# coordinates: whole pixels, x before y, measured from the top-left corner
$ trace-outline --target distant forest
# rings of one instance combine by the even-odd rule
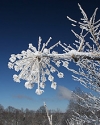
[[[0,125],[49,125],[49,124],[45,108],[46,107],[42,106],[37,110],[36,111],[27,109],[24,110],[23,108],[19,109],[17,109],[11,106],[8,106],[5,110],[4,108],[0,103]],[[53,123],[57,125],[59,123],[63,123],[64,118],[65,114],[66,113],[63,113],[59,110],[49,110],[49,114],[51,115],[52,113],[54,123],[53,121]]]
[[[41,106],[38,110],[34,111],[34,110],[25,109],[21,108],[22,109],[17,109],[11,106],[9,106],[5,109],[0,103],[0,125],[49,125],[48,119],[45,107],[43,106]],[[73,99],[69,101],[69,105],[65,107],[67,108],[66,109],[65,113],[61,112],[59,109],[55,110],[48,110],[49,114],[49,116],[52,115],[52,125],[69,125],[68,122],[69,121],[76,115],[75,112],[79,113],[80,115],[84,115],[84,114],[88,116],[92,115],[91,114],[91,111],[88,110],[88,108],[81,106],[82,100],[79,98],[78,97],[76,101],[75,101],[74,97]],[[73,92],[76,93],[77,95],[81,95],[79,96],[84,97],[84,92],[79,88],[75,88],[77,89]],[[100,119],[100,111],[97,111],[96,114]],[[89,124],[85,123],[82,125],[91,125],[93,124]]]

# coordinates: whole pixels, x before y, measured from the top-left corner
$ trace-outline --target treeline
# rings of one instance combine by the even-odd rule
[[[0,103],[0,125],[49,125],[49,124],[45,108],[44,106],[41,106],[37,111],[26,109],[25,110],[21,109],[17,109],[11,106],[8,106],[5,110],[4,108]],[[60,123],[60,125],[61,125],[65,114],[58,110],[49,110],[49,114],[52,114],[52,120],[54,125]]]
[[[11,106],[8,106],[5,110],[4,108],[0,103],[0,125],[49,125],[48,119],[45,107],[43,106],[42,106],[37,110],[36,111],[27,109],[23,110],[25,109],[17,109]],[[76,115],[75,112],[81,115],[87,115],[85,116],[90,117],[92,118],[98,116],[96,117],[100,118],[100,111],[99,109],[96,113],[95,111],[95,115],[91,112],[92,111],[88,109],[90,108],[83,107],[82,104],[82,100],[79,98],[77,98],[77,101],[74,97],[73,99],[69,101],[69,103],[68,108],[66,105],[67,110],[63,113],[59,110],[48,110],[50,116],[51,114],[52,116],[52,125],[71,125],[67,122],[73,119],[71,118],[75,118]],[[79,95],[85,99],[86,97],[84,96],[84,92],[82,92],[80,88],[78,88],[73,92],[76,93],[78,95]],[[83,124],[81,125],[93,125],[95,124],[85,123]],[[77,125],[76,121],[75,120],[74,125]]]

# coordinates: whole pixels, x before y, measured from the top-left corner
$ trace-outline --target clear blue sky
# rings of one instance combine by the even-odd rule
[[[51,89],[50,86],[51,83],[47,81],[46,84],[45,92],[40,96],[36,95],[35,92],[36,87],[31,90],[27,90],[24,86],[25,81],[21,81],[21,83],[18,83],[14,82],[12,77],[16,72],[13,70],[8,69],[7,65],[11,54],[17,54],[21,52],[22,50],[26,50],[28,48],[28,44],[31,43],[35,46],[37,46],[38,38],[40,35],[42,38],[43,42],[46,42],[50,36],[54,39],[51,40],[51,45],[59,41],[64,42],[68,44],[72,44],[74,42],[75,38],[71,31],[72,28],[71,23],[69,20],[67,20],[66,16],[69,16],[76,20],[79,20],[82,16],[80,11],[78,7],[78,3],[80,3],[82,7],[90,18],[94,10],[97,6],[99,9],[97,15],[97,19],[100,18],[100,4],[99,0],[86,0],[88,1],[82,0],[0,0],[0,60],[1,58],[0,65],[0,104],[2,104],[5,108],[8,106],[12,106],[16,108],[27,108],[35,110],[42,106],[44,101],[47,103],[49,109],[60,109],[63,111],[65,111],[67,107],[68,101],[66,98],[59,99],[59,89],[55,90]],[[60,71],[64,72],[65,76],[64,79],[58,79],[57,75],[56,77],[55,75],[55,81],[57,82],[58,86],[62,86],[66,87],[71,90],[74,90],[75,86],[76,87],[81,85],[79,83],[72,80],[70,72],[63,68],[59,68]],[[75,28],[76,32],[79,28]]]

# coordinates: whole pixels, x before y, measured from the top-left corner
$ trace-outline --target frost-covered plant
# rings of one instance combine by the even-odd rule
[[[85,122],[82,120],[77,120],[73,118],[71,118],[71,119],[66,121],[66,125],[84,125]]]
[[[48,44],[52,38],[50,37],[48,41],[41,46],[41,41],[42,41],[41,37],[39,37],[38,46],[37,50],[32,44],[29,44],[29,48],[25,51],[23,51],[19,54],[12,54],[9,60],[8,66],[11,70],[12,68],[20,74],[14,75],[13,76],[14,81],[19,82],[20,82],[21,78],[22,80],[26,80],[25,87],[31,90],[36,82],[38,85],[36,92],[39,95],[43,93],[44,91],[46,81],[48,80],[52,83],[50,87],[56,89],[57,85],[57,84],[54,80],[53,72],[57,72],[57,76],[60,78],[64,78],[64,74],[57,69],[61,66],[61,65],[76,74],[82,75],[85,76],[85,79],[80,77],[79,81],[83,83],[85,87],[89,86],[86,84],[90,84],[92,85],[92,89],[96,89],[100,90],[94,85],[95,80],[97,82],[98,80],[97,86],[99,83],[99,67],[100,61],[99,63],[100,57],[100,48],[99,44],[100,36],[100,32],[99,28],[100,24],[100,20],[99,20],[95,22],[95,18],[97,9],[97,7],[93,14],[91,18],[89,20],[86,14],[79,4],[78,4],[83,16],[83,18],[81,18],[81,22],[76,22],[78,21],[73,20],[67,16],[68,19],[74,22],[73,26],[79,25],[81,30],[80,34],[74,33],[76,32],[72,30],[77,39],[76,41],[75,39],[74,47],[70,46],[71,45],[62,44],[60,41],[48,48]],[[69,65],[72,60],[80,67],[79,71],[75,71],[74,69],[69,68]],[[62,47],[64,53],[60,54],[59,53],[54,51],[53,49],[58,45]],[[92,44],[88,41],[85,39],[89,34],[92,36],[89,36],[91,41],[93,42]],[[87,68],[88,72],[87,70],[86,72],[82,69]],[[94,76],[93,77],[90,73],[92,70],[92,75],[94,72]],[[77,79],[74,75],[73,78]]]
[[[48,110],[45,102],[44,101],[44,105],[46,112],[49,123],[49,125],[53,125],[52,122],[52,115],[49,115],[49,111]]]
[[[98,113],[100,112],[100,97],[92,95],[93,94],[85,93],[82,91],[82,93],[73,93],[73,107],[71,113],[72,111],[72,115],[73,114],[71,119],[68,119],[68,121],[72,121],[71,120],[75,123],[77,122],[77,123],[81,123],[81,122],[86,124],[87,125],[92,125],[90,124],[96,125],[100,124],[100,117]],[[77,124],[79,125],[81,124]]]
[[[23,51],[19,54],[12,54],[9,60],[8,67],[11,69],[13,69],[19,73],[18,75],[13,75],[14,82],[15,81],[19,83],[21,79],[26,81],[24,86],[28,89],[32,89],[35,82],[38,86],[35,92],[39,95],[43,93],[47,79],[51,82],[51,88],[56,89],[57,85],[57,84],[54,80],[53,72],[57,72],[57,76],[60,78],[64,78],[64,74],[57,69],[61,66],[62,66],[74,73],[73,78],[78,81],[84,86],[87,88],[97,92],[100,93],[100,43],[99,45],[100,39],[100,20],[96,21],[95,20],[96,13],[98,8],[96,8],[93,14],[89,20],[86,14],[80,5],[78,3],[80,9],[83,16],[83,17],[80,22],[78,22],[74,20],[67,16],[67,18],[73,22],[72,26],[77,26],[77,24],[80,28],[81,32],[78,34],[73,30],[71,30],[76,37],[78,39],[72,44],[75,46],[68,45],[67,46],[65,42],[63,45],[60,41],[55,44],[49,48],[48,49],[48,44],[52,38],[50,37],[48,41],[41,46],[41,42],[42,40],[40,36],[39,39],[38,46],[37,50],[32,44],[29,44],[29,48],[25,51]],[[99,106],[100,102],[98,97],[94,95],[88,94],[88,103],[85,99],[82,105],[92,109],[92,113],[94,113],[93,110],[99,110]],[[64,53],[60,54],[58,53],[53,50],[57,45],[61,46]],[[77,70],[69,68],[69,65],[72,60],[77,66],[78,66],[79,70]],[[79,120],[83,120],[83,118],[91,123],[93,122],[93,119],[91,122],[91,119],[86,116],[82,116],[78,115],[79,117],[78,121]],[[96,119],[94,119],[94,124],[100,124]],[[96,104],[93,103],[96,102]]]
[[[37,50],[32,44],[29,44],[29,48],[25,51],[23,51],[19,54],[12,54],[9,60],[11,61],[8,63],[8,67],[11,69],[13,69],[19,73],[19,75],[14,74],[13,77],[14,81],[19,82],[20,82],[21,79],[26,80],[25,85],[26,88],[28,89],[32,89],[34,87],[34,83],[36,83],[38,84],[38,88],[36,89],[36,93],[39,95],[43,93],[45,87],[45,83],[47,80],[48,79],[52,84],[51,83],[51,88],[56,89],[58,83],[54,82],[54,78],[52,74],[55,72],[57,72],[57,76],[60,78],[63,78],[64,76],[64,74],[63,73],[58,71],[58,69],[54,67],[52,63],[53,63],[58,67],[60,66],[61,62],[64,64],[62,65],[67,67],[68,63],[63,61],[58,60],[59,57],[57,55],[59,54],[56,52],[51,50],[55,48],[54,47],[59,45],[60,43],[60,41],[54,45],[47,49],[47,46],[50,41],[52,38],[50,37],[48,41],[45,44],[44,42],[42,48],[41,45],[41,41],[42,41],[41,37],[39,37],[38,48]]]
[[[83,18],[80,20],[83,22],[78,22],[68,17],[67,18],[75,23],[76,24],[71,24],[74,26],[78,24],[79,24],[81,31],[81,33],[80,34],[74,33],[76,32],[72,30],[72,31],[77,38],[79,40],[75,40],[75,44],[74,42],[75,47],[73,49],[73,47],[69,45],[68,46],[64,43],[63,45],[60,41],[55,44],[49,48],[47,48],[48,43],[49,43],[52,38],[50,37],[48,41],[45,44],[44,42],[42,48],[41,45],[41,41],[43,40],[39,36],[38,49],[31,44],[29,44],[29,48],[25,51],[23,51],[19,54],[12,54],[9,60],[8,67],[11,69],[13,69],[19,73],[19,75],[13,75],[13,77],[14,81],[19,82],[20,82],[21,78],[22,80],[26,80],[25,87],[29,89],[32,89],[34,85],[34,83],[37,83],[38,85],[36,92],[39,95],[43,93],[45,87],[45,83],[47,80],[48,79],[51,83],[52,81],[51,88],[57,89],[56,88],[57,84],[58,83],[54,82],[54,78],[52,74],[57,71],[57,75],[60,79],[61,78],[65,77],[63,73],[58,71],[58,69],[54,67],[55,64],[57,68],[58,67],[61,65],[76,74],[80,74],[80,72],[83,76],[85,73],[83,70],[84,65],[86,67],[89,62],[88,68],[87,66],[88,70],[93,70],[91,69],[89,69],[91,67],[92,63],[91,59],[92,60],[96,60],[97,62],[98,63],[93,63],[94,69],[97,65],[99,68],[100,61],[99,63],[100,57],[100,48],[99,44],[100,36],[100,32],[99,28],[100,24],[99,25],[100,20],[99,20],[95,22],[95,17],[97,9],[96,7],[96,9],[90,20],[88,18],[86,14],[79,4],[78,4],[81,11],[83,15]],[[68,67],[71,60],[74,60],[79,67],[81,67],[79,72],[78,72],[73,69],[71,69]],[[63,48],[64,53],[63,54],[59,54],[52,49],[59,45]],[[84,79],[78,79],[78,81],[87,82],[88,82],[89,78],[93,76],[90,75],[89,77],[89,73],[92,71],[89,71],[87,74],[88,80],[86,78]],[[90,36],[91,34],[90,40],[92,40],[93,44],[91,45],[87,40],[86,42],[85,38],[90,32]],[[96,71],[97,72],[93,71],[96,73],[96,76],[99,71],[98,67]],[[96,79],[96,78],[94,74],[94,79]],[[98,76],[96,77],[99,77],[99,73]],[[51,64],[54,63],[54,65]]]
[[[79,4],[78,4],[83,16],[83,18],[81,18],[81,22],[78,22],[68,17],[68,19],[74,22],[76,24],[71,24],[74,26],[79,25],[81,30],[80,34],[74,33],[76,32],[72,30],[72,31],[78,40],[75,40],[75,45],[77,49],[77,53],[80,53],[80,55],[75,54],[73,55],[76,66],[80,69],[76,71],[76,70],[68,68],[71,71],[77,75],[72,75],[74,80],[78,81],[85,87],[89,89],[98,93],[98,94],[85,93],[86,97],[87,98],[80,98],[79,96],[77,97],[81,99],[81,103],[80,104],[78,104],[88,109],[89,113],[90,111],[91,113],[89,117],[84,114],[85,115],[80,115],[80,114],[76,112],[74,118],[75,119],[79,121],[85,121],[86,124],[92,124],[96,125],[100,124],[100,119],[96,114],[99,110],[100,112],[100,98],[99,100],[100,92],[100,80],[99,76],[100,72],[100,43],[99,45],[100,37],[100,20],[96,21],[95,20],[96,12],[98,8],[96,8],[91,18],[89,20],[86,14]],[[87,38],[87,35],[89,39],[85,39]],[[90,55],[92,56],[89,56]]]
[[[39,37],[38,48],[37,50],[32,44],[29,44],[29,48],[25,51],[22,51],[21,54],[12,54],[9,60],[8,67],[11,69],[15,69],[15,71],[20,72],[19,75],[13,75],[14,82],[15,81],[20,83],[20,79],[26,80],[25,87],[29,89],[30,89],[34,86],[34,82],[38,84],[38,88],[36,91],[37,94],[40,94],[44,91],[39,88],[45,88],[45,83],[47,80],[47,75],[49,81],[52,82],[51,87],[52,88],[56,89],[57,84],[54,80],[53,73],[56,72],[59,78],[63,78],[64,74],[63,73],[58,71],[58,69],[53,66],[52,63],[53,63],[58,67],[61,65],[76,74],[83,76],[79,78],[73,75],[74,79],[75,80],[80,81],[80,83],[86,87],[96,91],[98,92],[100,91],[99,86],[100,80],[99,75],[100,77],[100,61],[99,63],[100,57],[99,43],[100,37],[100,32],[99,28],[100,24],[99,25],[100,20],[99,20],[95,22],[95,18],[97,9],[97,7],[93,14],[91,18],[89,20],[86,14],[79,4],[78,4],[81,11],[83,15],[83,18],[81,18],[81,22],[76,22],[78,21],[73,20],[67,16],[67,18],[75,23],[71,25],[75,26],[79,24],[81,30],[80,34],[74,33],[76,32],[72,30],[72,31],[77,38],[79,40],[75,40],[75,44],[74,42],[75,47],[74,48],[69,45],[63,44],[62,45],[60,41],[55,44],[49,48],[47,49],[48,44],[52,38],[50,37],[48,41],[45,44],[44,42],[42,48],[41,45],[41,41],[42,41],[41,37]],[[69,68],[69,64],[71,60],[74,60],[77,66],[80,67],[78,71]],[[62,54],[58,54],[58,52],[53,51],[54,48],[59,45],[64,49],[64,53]],[[91,35],[90,40],[92,40],[93,44],[91,44],[85,40],[85,37],[90,34]]]
[[[82,85],[95,91],[100,92],[99,83],[100,85],[100,80],[99,76],[100,72],[100,43],[99,45],[100,37],[100,20],[99,20],[95,22],[95,20],[96,12],[98,8],[96,8],[91,18],[89,20],[86,14],[79,4],[78,4],[81,11],[83,15],[83,18],[81,18],[81,22],[78,22],[79,26],[80,26],[81,32],[79,35],[72,30],[72,31],[78,40],[75,40],[76,44],[74,44],[77,48],[77,52],[80,52],[80,54],[79,58],[78,55],[73,55],[76,62],[76,64],[79,68],[78,72],[72,69],[68,69],[71,71],[76,74],[80,76],[81,74],[81,77],[77,77],[73,75],[74,80],[75,80],[79,81]],[[77,25],[77,21],[75,21],[68,17],[68,19],[76,23]],[[88,42],[86,42],[88,41],[84,38],[88,36],[90,38]],[[83,52],[83,55],[80,55],[82,54]],[[91,42],[92,39],[92,44]],[[86,54],[88,55],[85,55]]]

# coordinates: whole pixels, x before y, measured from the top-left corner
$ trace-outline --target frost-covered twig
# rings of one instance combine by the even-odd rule
[[[49,115],[49,113],[45,102],[44,101],[44,106],[46,111],[47,117],[50,125],[54,125],[52,123],[52,115]]]

